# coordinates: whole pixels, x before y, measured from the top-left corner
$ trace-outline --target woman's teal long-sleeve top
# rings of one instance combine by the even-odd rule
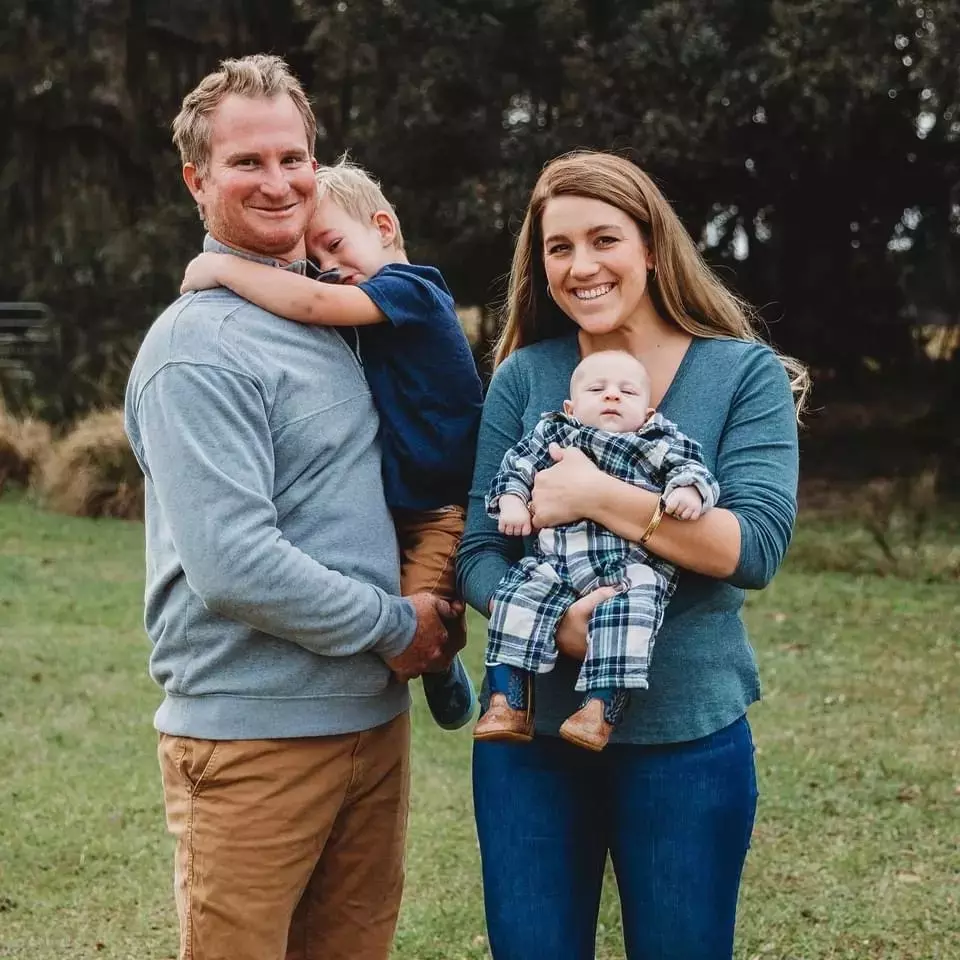
[[[741,553],[736,571],[724,581],[682,570],[652,654],[649,690],[636,691],[629,710],[613,736],[615,741],[637,743],[679,742],[703,737],[733,722],[761,695],[757,667],[741,615],[745,590],[766,587],[784,558],[795,520],[798,456],[796,417],[788,377],[776,354],[766,345],[732,339],[694,338],[658,410],[702,446],[705,462],[720,484],[719,506],[735,514],[741,530]],[[531,429],[545,411],[559,410],[569,393],[569,379],[580,358],[575,334],[544,341],[516,351],[495,371],[485,400],[465,534],[457,560],[460,589],[470,605],[486,616],[494,589],[511,564],[530,547],[529,541],[503,536],[484,510],[484,497],[507,449]],[[578,708],[581,696],[573,690],[579,664],[561,656],[554,671],[537,677],[536,722],[538,732],[555,734],[563,720]]]

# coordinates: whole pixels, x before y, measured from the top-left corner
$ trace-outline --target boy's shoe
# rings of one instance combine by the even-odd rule
[[[474,740],[494,740],[525,743],[532,740],[534,732],[534,691],[533,678],[530,673],[502,665],[488,667],[488,680],[491,690],[489,705],[474,730]]]
[[[455,730],[464,726],[472,719],[477,701],[476,693],[471,680],[458,654],[447,670],[441,673],[424,673],[422,677],[424,692],[428,706],[437,724],[445,730]]]
[[[560,736],[569,742],[595,752],[601,751],[605,748],[616,725],[620,720],[629,701],[629,694],[624,690],[611,690],[587,694],[580,709],[564,721],[559,730]]]

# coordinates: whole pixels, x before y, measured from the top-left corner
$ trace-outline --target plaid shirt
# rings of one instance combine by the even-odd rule
[[[496,592],[488,631],[487,664],[503,663],[536,673],[552,669],[557,653],[554,638],[557,623],[573,601],[599,586],[617,586],[618,595],[601,603],[591,619],[589,651],[576,685],[578,690],[646,687],[650,659],[656,634],[677,581],[677,567],[588,519],[539,531],[532,556],[523,558],[507,572]],[[550,443],[581,449],[603,472],[664,495],[682,486],[694,486],[702,497],[705,510],[715,506],[719,493],[717,483],[705,466],[699,444],[681,434],[673,423],[655,413],[638,432],[612,433],[584,425],[564,413],[546,413],[532,431],[506,453],[486,499],[487,512],[497,518],[500,498],[510,493],[529,503],[536,471],[551,467]]]
[[[615,433],[586,426],[568,414],[553,412],[544,415],[533,430],[506,453],[486,499],[487,513],[494,518],[499,517],[499,498],[505,494],[514,494],[529,503],[536,472],[554,465],[548,449],[551,443],[580,449],[605,473],[665,496],[678,487],[694,486],[702,497],[704,511],[714,506],[719,495],[717,483],[704,464],[700,445],[680,432],[672,422],[655,412],[637,432]]]

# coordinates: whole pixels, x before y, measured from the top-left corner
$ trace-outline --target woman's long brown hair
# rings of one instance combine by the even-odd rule
[[[541,218],[548,199],[558,196],[575,196],[598,200],[616,207],[634,219],[653,254],[657,269],[647,279],[656,311],[692,335],[702,337],[730,337],[763,343],[758,316],[751,306],[728,290],[705,261],[675,212],[651,179],[637,165],[617,155],[592,151],[576,151],[554,159],[544,168],[533,190],[515,248],[509,280],[504,324],[494,352],[494,367],[520,347],[576,330],[574,322],[547,296],[547,281],[543,263]],[[807,369],[799,360],[778,354],[789,376],[799,417],[811,385]]]

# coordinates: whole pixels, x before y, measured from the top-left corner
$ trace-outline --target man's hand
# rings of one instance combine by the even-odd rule
[[[213,288],[221,285],[218,275],[218,270],[222,263],[222,259],[229,255],[210,252],[202,252],[191,261],[186,268],[180,292],[182,294],[194,291]]]
[[[558,625],[555,638],[557,647],[564,655],[581,661],[585,658],[587,650],[587,624],[596,607],[604,601],[616,595],[617,591],[614,587],[601,587],[584,596],[570,605]]]
[[[679,520],[697,520],[703,511],[703,499],[694,486],[684,486],[673,489],[664,500],[664,512]]]
[[[499,509],[498,528],[499,532],[509,536],[522,536],[529,535],[532,530],[531,516],[526,502],[516,494],[505,494],[499,498]]]
[[[409,646],[398,656],[385,661],[401,682],[406,682],[428,672],[440,672],[450,665],[454,656],[464,645],[464,637],[453,638],[448,634],[446,623],[454,620],[463,613],[463,606],[459,603],[452,604],[430,593],[417,593],[408,597],[415,609],[417,620],[416,630]]]

